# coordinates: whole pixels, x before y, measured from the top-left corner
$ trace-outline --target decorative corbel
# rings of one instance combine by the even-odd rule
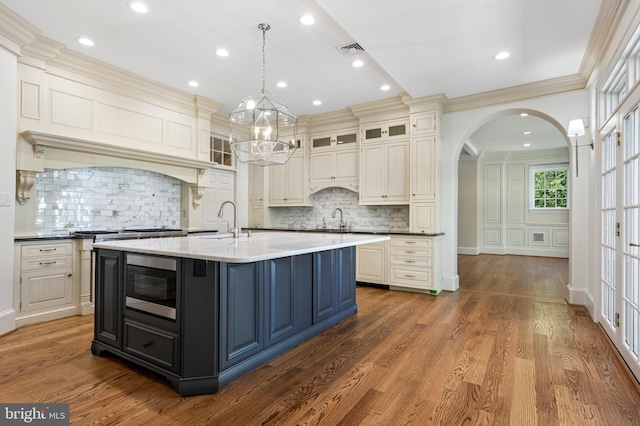
[[[191,189],[193,201],[192,202],[194,208],[198,208],[201,202],[201,200],[204,195],[206,187],[200,186],[192,186]]]
[[[43,145],[38,144],[34,144],[33,147],[33,154],[35,158],[44,158],[45,148]]]
[[[31,197],[31,191],[34,185],[36,180],[36,176],[37,172],[33,171],[17,170],[16,172],[17,176],[16,183],[17,183],[16,198],[19,204],[23,205],[27,203]]]

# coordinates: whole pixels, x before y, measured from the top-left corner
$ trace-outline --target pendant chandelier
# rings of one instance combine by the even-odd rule
[[[262,32],[263,36],[262,57],[262,93],[255,93],[243,99],[239,106],[229,114],[230,122],[230,134],[229,138],[231,148],[240,162],[263,166],[285,164],[297,148],[297,119],[282,102],[278,100],[265,89],[265,47],[266,33],[271,27],[267,24],[262,23],[257,26]]]

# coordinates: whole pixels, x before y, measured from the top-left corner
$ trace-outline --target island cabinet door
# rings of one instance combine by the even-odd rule
[[[355,293],[356,289],[355,275],[356,247],[344,247],[336,250],[336,262],[337,266],[336,271],[336,280],[337,310],[341,310],[349,307],[355,305],[356,295]]]
[[[124,301],[123,291],[124,279],[124,259],[122,253],[117,251],[103,250],[98,250],[96,255],[95,322],[95,339],[101,342],[120,349],[122,348],[122,312]]]
[[[266,297],[266,345],[269,346],[285,339],[312,325],[312,254],[274,259],[264,261]]]
[[[316,323],[332,315],[337,311],[336,306],[336,292],[334,267],[335,267],[335,250],[329,250],[314,253],[313,272],[313,289],[314,293],[313,304],[313,322]]]
[[[224,370],[260,352],[264,348],[263,310],[264,303],[263,288],[260,284],[260,263],[235,264],[221,263],[220,270],[220,369]]]

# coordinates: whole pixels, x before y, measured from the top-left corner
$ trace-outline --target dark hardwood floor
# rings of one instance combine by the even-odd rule
[[[359,313],[229,385],[218,394],[180,398],[162,377],[115,358],[92,356],[89,349],[93,331],[92,316],[74,317],[20,329],[0,338],[0,402],[69,402],[72,424],[175,425],[276,425],[280,424],[365,425],[589,425],[640,425],[640,396],[636,382],[625,373],[600,327],[593,322],[584,308],[565,304],[564,295],[567,279],[567,260],[510,256],[481,256],[459,256],[460,291],[432,296],[362,287],[357,288]]]

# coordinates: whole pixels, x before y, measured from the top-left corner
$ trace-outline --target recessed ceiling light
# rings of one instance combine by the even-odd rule
[[[280,88],[284,88],[287,87],[287,83],[283,81],[281,81],[277,83],[276,86]]]
[[[224,48],[220,48],[215,51],[215,52],[218,56],[225,57],[229,56],[229,52],[225,49]]]
[[[131,1],[128,3],[128,7],[134,11],[138,13],[142,13],[143,14],[148,12],[148,8],[143,2],[139,1]]]
[[[521,113],[519,114],[521,117],[525,117],[529,115],[528,113]]]
[[[523,131],[522,133],[523,135],[527,135],[531,134],[531,131]]]
[[[188,82],[188,85],[192,87],[198,87],[199,85],[199,83],[197,81],[193,80]]]
[[[523,144],[524,147],[528,147],[532,144],[528,143]]]
[[[364,62],[363,61],[358,59],[359,60],[355,60],[352,62],[352,66],[358,68],[358,67],[362,67],[364,64]]]
[[[299,20],[299,22],[305,25],[310,25],[314,24],[315,20],[313,16],[309,15],[303,15]]]
[[[95,44],[92,40],[86,37],[81,37],[77,39],[79,43],[85,46],[94,46]]]
[[[385,91],[390,90],[390,86],[387,84],[385,84],[380,87],[380,90]]]
[[[510,55],[510,53],[505,51],[501,52],[500,52],[494,55],[493,58],[497,60],[502,60],[508,58]]]
[[[323,103],[319,100],[314,100],[313,102],[313,106],[314,105],[318,106],[322,104]]]

